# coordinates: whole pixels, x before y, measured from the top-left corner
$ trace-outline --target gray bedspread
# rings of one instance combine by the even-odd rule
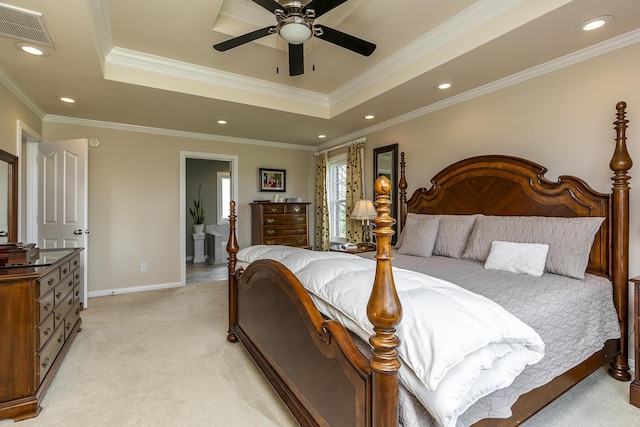
[[[446,280],[495,301],[537,331],[545,343],[545,356],[539,363],[527,367],[509,388],[499,390],[481,399],[467,410],[459,420],[459,425],[466,426],[484,418],[505,418],[511,415],[510,408],[519,396],[546,383],[577,365],[602,348],[605,341],[621,337],[612,295],[612,285],[608,279],[588,274],[584,281],[547,273],[540,277],[485,269],[483,263],[437,256],[426,258],[403,255],[393,249],[394,258],[392,262],[394,267],[416,271]],[[401,417],[405,427],[433,425],[426,412],[408,392],[402,391],[400,398],[402,402]],[[372,259],[375,253],[365,253],[363,257]]]

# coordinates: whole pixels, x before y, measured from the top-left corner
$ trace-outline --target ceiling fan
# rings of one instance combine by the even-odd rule
[[[313,36],[365,56],[371,55],[376,48],[375,44],[366,41],[323,25],[314,24],[315,19],[347,1],[348,0],[312,0],[308,2],[283,0],[281,4],[273,0],[252,0],[275,15],[277,24],[248,33],[217,44],[212,47],[222,52],[272,34],[277,34],[288,42],[289,64],[289,75],[294,76],[304,74],[304,56],[303,43]]]

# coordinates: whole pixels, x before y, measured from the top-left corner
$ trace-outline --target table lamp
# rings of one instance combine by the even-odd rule
[[[372,201],[365,199],[357,200],[351,215],[351,219],[359,220],[363,221],[362,222],[364,245],[366,247],[370,246],[369,239],[370,239],[369,230],[369,220],[376,218],[378,214],[376,210]]]

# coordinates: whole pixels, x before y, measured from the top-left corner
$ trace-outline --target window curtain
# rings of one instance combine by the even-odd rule
[[[316,154],[317,158],[316,170],[315,189],[315,249],[321,251],[330,251],[330,232],[329,213],[327,195],[327,188],[326,184],[328,155],[326,150]]]
[[[362,225],[360,221],[350,219],[350,216],[357,201],[363,198],[362,165],[362,152],[364,149],[364,144],[361,142],[356,142],[348,146],[346,175],[346,210],[347,214],[346,227],[346,238],[348,242],[359,243],[363,242]]]

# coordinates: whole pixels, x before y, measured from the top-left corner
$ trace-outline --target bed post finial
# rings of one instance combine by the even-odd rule
[[[235,269],[237,260],[236,255],[239,249],[236,234],[236,205],[235,201],[231,201],[230,204],[229,227],[229,239],[226,248],[229,255],[228,258],[228,276],[229,298],[229,326],[227,340],[230,342],[237,342],[237,336],[233,333],[232,326],[237,323],[237,293]]]
[[[406,164],[405,159],[405,153],[401,151],[400,170],[400,179],[398,184],[400,196],[400,209],[399,226],[398,230],[401,231],[403,228],[406,221],[407,211],[407,207],[406,190],[408,186],[407,184],[406,177],[405,168]]]
[[[397,350],[400,342],[395,333],[402,316],[402,308],[396,291],[392,273],[391,257],[391,239],[394,233],[392,226],[396,221],[389,216],[391,202],[388,196],[392,188],[389,179],[383,176],[375,181],[376,200],[378,215],[373,221],[376,227],[374,231],[377,241],[376,268],[374,284],[367,308],[367,315],[369,320],[374,327],[374,333],[369,340],[373,347],[371,364],[373,384],[373,390],[382,391],[374,393],[372,400],[372,426],[397,426],[399,421],[398,414],[398,372],[400,365]]]
[[[614,286],[614,302],[616,306],[622,335],[620,339],[621,351],[611,362],[609,374],[616,379],[626,381],[631,379],[628,362],[628,286],[629,236],[629,178],[628,171],[632,166],[632,161],[627,149],[625,132],[627,128],[626,109],[626,103],[622,101],[616,104],[617,118],[614,124],[616,132],[616,144],[613,156],[610,163],[610,167],[614,173],[612,194],[611,213],[612,256],[611,277]]]

